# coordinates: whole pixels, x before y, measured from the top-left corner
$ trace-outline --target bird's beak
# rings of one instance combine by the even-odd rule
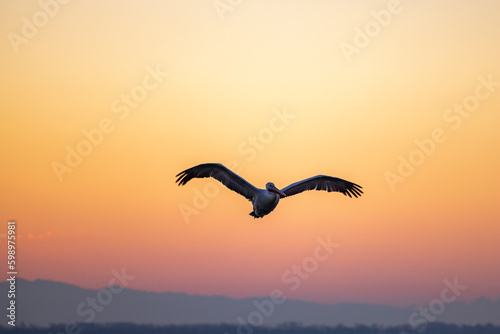
[[[275,187],[273,187],[269,190],[271,191],[279,195],[281,196],[279,197],[286,197],[286,194],[281,191],[277,188]]]

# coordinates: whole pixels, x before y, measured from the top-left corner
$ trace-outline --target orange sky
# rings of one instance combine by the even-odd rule
[[[438,297],[446,278],[468,285],[460,299],[469,301],[480,296],[499,299],[500,213],[500,166],[498,126],[500,120],[499,3],[492,0],[475,5],[467,1],[371,1],[366,3],[347,1],[248,1],[232,7],[213,7],[218,1],[90,1],[53,5],[44,9],[37,1],[1,1],[0,99],[2,103],[0,191],[2,235],[9,219],[17,220],[19,277],[50,279],[96,289],[106,285],[113,270],[124,268],[135,278],[128,287],[145,290],[227,295],[232,297],[263,296],[280,287],[286,297],[326,303],[365,302],[406,306],[412,303],[426,303]],[[258,221],[249,216],[251,204],[243,198],[207,179],[192,181],[180,189],[174,182],[176,173],[203,162],[233,163],[242,177],[262,189],[268,181],[281,188],[316,174],[337,176],[362,185],[366,194],[358,200],[327,192],[309,192],[282,200],[273,213]],[[322,239],[329,238],[341,245],[292,289],[290,269],[308,262]]]

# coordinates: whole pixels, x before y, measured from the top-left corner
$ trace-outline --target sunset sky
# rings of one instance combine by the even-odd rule
[[[55,280],[93,289],[107,286],[114,270],[126,269],[127,274],[135,276],[127,288],[237,297],[267,296],[274,289],[281,289],[287,298],[325,303],[358,302],[402,306],[425,304],[440,296],[446,279],[468,286],[458,298],[469,302],[481,296],[500,298],[500,138],[498,128],[500,121],[500,1],[439,1],[297,1],[210,1],[67,1],[0,1],[0,100],[2,105],[0,182],[1,262],[6,263],[5,236],[9,219],[17,221],[19,278]],[[258,188],[271,181],[279,188],[318,174],[340,177],[361,185],[365,195],[355,200],[338,193],[309,192],[281,200],[276,209],[262,220],[251,218],[252,203],[210,179],[195,179],[182,187],[177,186],[175,174],[206,161],[224,163]],[[340,245],[303,278],[290,272],[294,266],[310,265],[321,238]],[[289,282],[292,275],[300,284],[295,290]]]

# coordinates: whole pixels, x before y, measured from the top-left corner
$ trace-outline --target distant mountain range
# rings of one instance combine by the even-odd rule
[[[421,314],[412,307],[402,308],[380,305],[347,303],[328,305],[280,298],[278,294],[273,296],[241,299],[234,299],[222,296],[212,296],[190,295],[182,293],[160,293],[135,290],[113,286],[99,290],[84,289],[73,285],[45,280],[29,281],[17,277],[16,284],[16,324],[45,326],[58,323],[105,323],[128,322],[140,324],[206,324],[227,323],[241,325],[241,332],[249,332],[248,326],[273,325],[289,322],[296,322],[306,325],[323,325],[334,326],[341,324],[348,326],[359,324],[370,325],[374,324],[388,326],[409,324],[418,329],[423,329],[428,320],[458,324],[493,324],[500,325],[500,299],[493,301],[486,298],[480,298],[471,303],[457,302],[445,304],[444,309],[435,304],[426,314]],[[7,296],[9,286],[7,282],[0,283],[1,307],[5,312],[9,302]]]

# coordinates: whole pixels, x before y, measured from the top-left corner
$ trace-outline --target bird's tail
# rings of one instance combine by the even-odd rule
[[[255,212],[256,211],[252,211],[249,215],[253,216],[255,218],[262,218],[258,216],[257,216]]]

